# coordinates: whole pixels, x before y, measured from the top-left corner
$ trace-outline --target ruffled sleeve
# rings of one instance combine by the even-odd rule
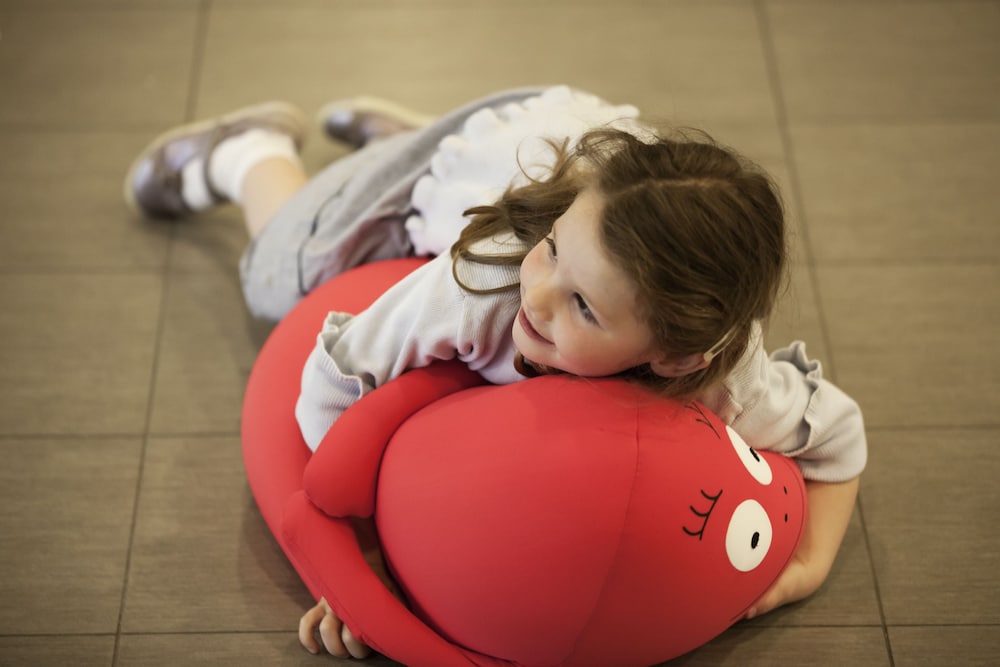
[[[415,183],[411,201],[417,212],[407,220],[406,227],[417,255],[446,253],[467,222],[462,214],[468,208],[496,201],[509,185],[525,185],[529,179],[538,179],[548,175],[554,157],[552,149],[545,139],[568,140],[570,149],[587,130],[603,126],[614,127],[651,140],[655,135],[638,121],[639,110],[631,105],[614,105],[592,94],[565,86],[555,86],[521,102],[512,102],[499,107],[485,107],[469,116],[460,131],[443,138],[431,162],[430,170]]]
[[[767,356],[762,347],[762,337],[758,328],[747,354],[719,390],[711,393],[703,400],[754,448],[776,451],[795,459],[806,479],[828,482],[843,482],[858,476],[867,464],[867,446],[862,415],[859,405],[839,388],[823,378],[820,361],[808,359],[804,343],[798,341]]]

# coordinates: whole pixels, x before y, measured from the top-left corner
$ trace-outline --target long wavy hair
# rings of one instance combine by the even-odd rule
[[[720,145],[702,131],[680,130],[655,138],[639,138],[623,131],[601,128],[586,133],[571,152],[567,142],[551,144],[554,154],[551,171],[543,178],[507,190],[496,203],[467,210],[471,220],[451,249],[454,265],[461,261],[518,266],[527,254],[494,256],[477,254],[472,249],[477,241],[512,231],[530,249],[551,232],[554,221],[564,213],[581,190],[594,187],[605,200],[599,230],[606,253],[636,286],[640,313],[667,359],[716,351],[708,367],[680,377],[660,377],[647,365],[624,370],[620,376],[671,397],[690,397],[728,375],[748,348],[755,322],[765,320],[772,312],[786,274],[786,235],[784,210],[776,187],[763,170],[734,151]],[[487,290],[491,292],[519,288],[514,284]]]

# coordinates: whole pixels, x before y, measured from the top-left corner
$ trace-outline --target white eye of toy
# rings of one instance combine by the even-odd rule
[[[726,535],[726,551],[732,565],[741,572],[748,572],[754,569],[763,561],[769,550],[772,539],[772,528],[768,515],[762,506],[756,500],[745,500],[735,510],[730,520]]]
[[[750,447],[732,428],[727,425],[726,429],[732,444],[736,452],[738,457],[750,473],[757,481],[763,485],[769,485],[772,480],[772,472],[770,467],[766,460],[757,452]]]

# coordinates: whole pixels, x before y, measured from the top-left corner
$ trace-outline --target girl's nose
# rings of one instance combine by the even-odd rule
[[[545,280],[540,280],[525,288],[523,299],[523,303],[534,318],[545,320],[549,319],[551,308],[551,290]]]

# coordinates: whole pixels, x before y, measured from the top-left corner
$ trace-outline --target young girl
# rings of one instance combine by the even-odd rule
[[[442,253],[390,289],[368,309],[355,316],[331,312],[306,363],[296,414],[306,442],[314,450],[338,415],[364,394],[411,368],[458,357],[493,383],[507,383],[544,373],[623,377],[667,396],[699,399],[756,447],[795,456],[807,481],[809,516],[799,551],[781,577],[749,613],[750,617],[812,594],[826,578],[849,521],[866,455],[864,430],[858,405],[825,379],[800,342],[767,356],[762,347],[761,323],[771,314],[785,270],[785,225],[781,203],[770,180],[757,167],[702,135],[658,135],[636,121],[633,107],[616,107],[579,91],[561,89],[509,91],[474,103],[418,129],[410,117],[377,109],[339,108],[327,117],[334,134],[362,136],[365,146],[308,182],[296,157],[304,126],[295,110],[281,103],[254,107],[206,124],[184,127],[156,140],[138,159],[125,182],[128,196],[150,215],[178,215],[228,198],[243,206],[252,241],[240,267],[247,298],[254,312],[280,317],[303,294],[327,277],[364,261],[419,251]],[[300,641],[312,652],[320,650],[315,633],[333,655],[363,657],[368,652],[321,600],[300,622]],[[370,526],[359,532],[377,546]],[[372,563],[391,586],[378,558]],[[462,216],[469,198],[476,203]]]

